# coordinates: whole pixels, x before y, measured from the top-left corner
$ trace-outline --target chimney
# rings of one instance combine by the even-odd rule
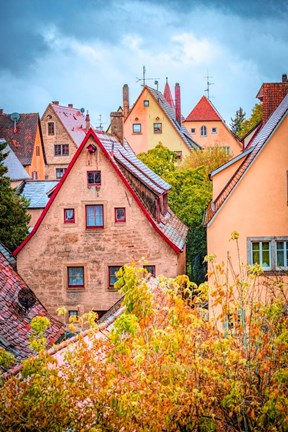
[[[124,121],[125,121],[129,114],[130,109],[129,106],[129,88],[127,84],[124,84],[123,87],[123,111]]]
[[[282,74],[282,82],[274,83],[264,83],[260,89],[256,97],[262,102],[263,106],[263,124],[265,124],[269,118],[279,105],[288,93],[288,87],[287,74]]]
[[[52,104],[57,105],[59,105],[59,101],[52,101]]]
[[[90,117],[88,111],[87,111],[85,119],[86,123],[86,130],[87,132],[90,128]]]
[[[3,109],[0,109],[0,115],[2,115],[4,111]]]
[[[111,131],[112,135],[116,136],[122,145],[123,145],[124,137],[124,117],[122,112],[112,112],[110,113],[111,125]]]
[[[68,108],[73,108],[73,104],[69,103],[71,104],[68,104]]]
[[[179,125],[180,127],[182,123],[181,106],[181,98],[180,87],[179,83],[176,83],[175,86],[175,110],[176,120]]]

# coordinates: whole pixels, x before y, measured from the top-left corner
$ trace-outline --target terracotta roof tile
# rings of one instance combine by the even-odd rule
[[[29,348],[29,337],[32,331],[30,325],[31,319],[39,315],[45,316],[49,319],[51,323],[45,335],[48,343],[48,348],[53,345],[64,331],[63,325],[51,316],[32,291],[12,267],[9,263],[1,247],[0,252],[0,346],[15,355],[17,362],[21,360],[35,354],[35,352]]]
[[[0,114],[0,138],[4,138],[9,144],[11,148],[19,159],[23,166],[31,165],[32,157],[36,136],[37,127],[40,121],[38,113],[33,113],[29,114],[20,114],[20,118],[16,124],[16,129],[14,129],[14,123],[11,119],[9,114]]]
[[[190,113],[185,120],[186,122],[189,121],[223,121],[221,117],[214,106],[213,105],[210,100],[209,100],[204,96],[203,96]]]

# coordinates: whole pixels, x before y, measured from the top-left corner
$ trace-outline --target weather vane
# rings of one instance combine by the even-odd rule
[[[157,85],[157,90],[158,88],[158,82],[159,78],[146,78],[146,68],[144,64],[143,69],[142,78],[140,78],[136,77],[137,82],[142,81],[142,82],[141,86],[145,86],[147,80],[154,80],[154,84]]]
[[[206,78],[207,82],[207,88],[203,91],[207,92],[207,96],[210,101],[210,86],[213,85],[214,85],[214,83],[209,81],[210,78],[214,78],[211,76],[210,77],[207,71],[207,76],[203,77]]]

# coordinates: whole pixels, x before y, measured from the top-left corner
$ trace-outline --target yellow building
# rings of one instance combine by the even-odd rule
[[[147,86],[144,86],[138,98],[131,109],[129,109],[129,90],[127,84],[123,88],[123,104],[124,126],[124,136],[127,140],[136,154],[148,151],[156,147],[160,142],[170,150],[175,152],[180,160],[190,154],[191,150],[197,150],[202,148],[193,139],[182,124],[180,87],[178,83],[175,86],[175,107],[171,94],[168,82],[167,81],[164,92],[164,96],[160,91]]]
[[[216,147],[223,148],[231,157],[236,156],[242,151],[242,145],[232,133],[223,120],[209,99],[203,96],[184,121],[183,124],[191,135],[203,148]]]

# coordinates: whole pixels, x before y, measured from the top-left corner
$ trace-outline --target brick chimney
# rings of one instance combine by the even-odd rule
[[[124,137],[124,116],[122,112],[112,112],[110,113],[111,125],[111,131],[112,135],[116,136],[122,145],[123,145]]]
[[[52,101],[52,104],[57,105],[59,105],[59,101]]]
[[[176,83],[175,86],[175,110],[176,120],[179,125],[180,127],[182,123],[181,106],[181,98],[180,87],[179,83]]]
[[[129,88],[127,84],[124,84],[123,87],[123,111],[124,121],[125,121],[129,114],[130,109],[129,106]]]
[[[90,128],[90,117],[88,112],[88,110],[85,118],[86,124],[86,130],[87,132]]]
[[[276,109],[281,102],[288,93],[288,87],[287,74],[282,74],[282,82],[274,83],[264,83],[260,89],[256,97],[262,102],[263,106],[263,124],[265,124],[269,118]]]
[[[69,103],[68,106],[68,108],[73,108],[73,104]]]

